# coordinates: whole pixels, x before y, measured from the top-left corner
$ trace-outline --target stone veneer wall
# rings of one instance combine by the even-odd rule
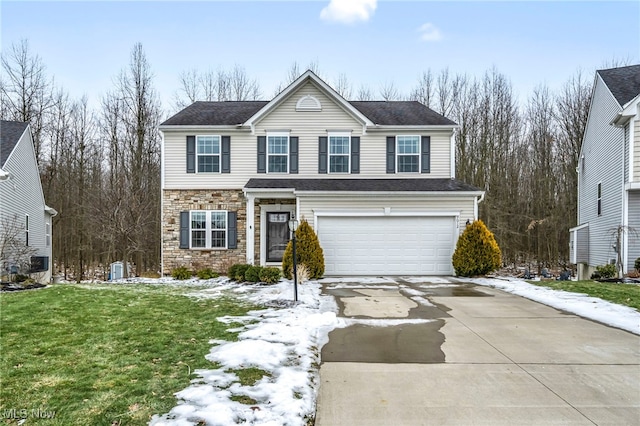
[[[168,275],[175,267],[184,266],[194,271],[205,268],[210,268],[225,275],[228,267],[233,263],[246,263],[246,204],[242,190],[163,190],[162,229],[163,274]],[[206,250],[200,249],[192,250],[179,248],[180,219],[180,212],[191,210],[224,210],[237,212],[237,232],[238,240],[237,249],[217,250]]]

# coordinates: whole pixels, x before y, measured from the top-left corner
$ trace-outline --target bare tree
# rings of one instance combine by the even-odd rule
[[[395,82],[389,81],[383,84],[380,88],[380,95],[383,100],[388,101],[393,101],[400,100],[401,96],[399,91],[395,85]]]
[[[421,74],[418,81],[417,85],[412,91],[410,95],[410,99],[417,101],[423,104],[428,107],[432,107],[432,104],[434,96],[434,91],[433,76],[430,69]]]
[[[1,59],[3,75],[0,79],[0,110],[3,119],[26,122],[30,124],[37,159],[39,164],[43,158],[44,144],[43,132],[47,119],[47,114],[54,105],[53,86],[53,80],[47,76],[45,66],[39,56],[32,53],[27,40],[22,40],[19,44],[14,44],[2,54]]]
[[[355,100],[360,101],[370,101],[374,100],[374,96],[369,87],[361,85],[359,89],[358,90]]]
[[[352,95],[352,86],[348,80],[346,74],[340,73],[333,86],[337,93],[341,95],[344,99],[350,99]]]

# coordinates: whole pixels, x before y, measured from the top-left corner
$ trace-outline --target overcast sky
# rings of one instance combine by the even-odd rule
[[[167,108],[178,86],[178,75],[185,70],[231,69],[235,64],[244,67],[249,76],[259,81],[264,99],[270,99],[295,60],[303,72],[310,62],[317,62],[322,77],[331,85],[340,74],[345,74],[356,90],[363,84],[376,92],[384,84],[392,82],[405,94],[415,86],[420,74],[430,68],[434,73],[446,68],[453,72],[477,76],[494,67],[509,78],[520,98],[524,100],[537,85],[546,84],[555,89],[581,69],[592,78],[594,70],[615,62],[640,63],[640,2],[636,1],[532,1],[394,1],[390,0],[210,1],[175,2],[169,1],[46,1],[42,2],[1,0],[1,49],[28,38],[31,49],[41,57],[51,75],[74,96],[85,94],[94,102],[112,87],[113,78],[128,64],[133,44],[141,42],[153,69],[156,86]]]

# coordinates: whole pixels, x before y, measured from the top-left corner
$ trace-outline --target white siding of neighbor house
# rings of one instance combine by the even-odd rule
[[[633,182],[640,182],[640,120],[633,121],[634,127],[634,134],[633,141],[634,139],[633,156]]]
[[[45,236],[45,222],[51,218],[45,211],[45,203],[41,183],[31,136],[27,129],[4,164],[3,170],[12,174],[14,178],[0,182],[0,233],[7,232],[7,229],[15,225],[24,230],[18,234],[24,242],[25,215],[29,214],[29,246],[36,250],[35,256],[48,256],[50,268],[52,267],[51,247],[46,247]]]
[[[248,130],[216,131],[164,131],[164,189],[225,189],[242,188],[250,178],[399,178],[449,178],[451,174],[450,144],[451,140],[451,130],[437,131],[369,132],[363,135],[363,125],[331,98],[327,96],[312,83],[308,82],[292,94],[273,110],[266,114],[255,126],[255,135]],[[211,134],[230,135],[231,143],[230,174],[186,174],[186,135]],[[431,137],[431,171],[427,174],[386,174],[386,137],[399,134],[409,134],[426,135]],[[318,137],[327,135],[327,131],[350,131],[352,136],[360,136],[360,174],[318,174]],[[264,136],[269,131],[287,130],[291,136],[299,137],[299,174],[281,174],[257,173],[257,136]],[[312,95],[321,102],[321,111],[296,111],[296,102],[305,95]]]
[[[363,213],[372,214],[384,214],[386,208],[389,215],[417,213],[432,213],[436,216],[438,212],[447,213],[459,213],[458,231],[463,232],[467,220],[474,221],[474,204],[473,197],[451,196],[452,197],[433,195],[426,197],[422,195],[396,196],[386,198],[382,196],[374,198],[369,194],[365,199],[357,196],[306,196],[298,198],[298,214],[300,219],[306,219],[311,226],[315,228],[314,218],[316,213],[338,212],[355,216]]]
[[[628,254],[626,262],[627,270],[632,271],[634,267],[635,260],[640,257],[640,190],[636,190],[634,191],[629,191],[628,197],[629,205],[628,215],[629,219],[629,229],[627,233],[628,243]]]
[[[599,76],[597,78],[581,153],[583,157],[579,175],[578,224],[589,223],[589,265],[594,266],[608,263],[617,256],[612,247],[615,241],[615,229],[621,224],[624,186],[624,129],[610,125],[611,121],[621,109],[615,99]],[[597,186],[600,181],[602,185],[602,216],[597,216]]]

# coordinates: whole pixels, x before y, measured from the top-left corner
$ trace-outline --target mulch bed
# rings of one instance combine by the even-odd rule
[[[0,292],[18,291],[36,289],[43,288],[47,286],[44,284],[37,283],[25,284],[25,285],[18,283],[0,282]]]

